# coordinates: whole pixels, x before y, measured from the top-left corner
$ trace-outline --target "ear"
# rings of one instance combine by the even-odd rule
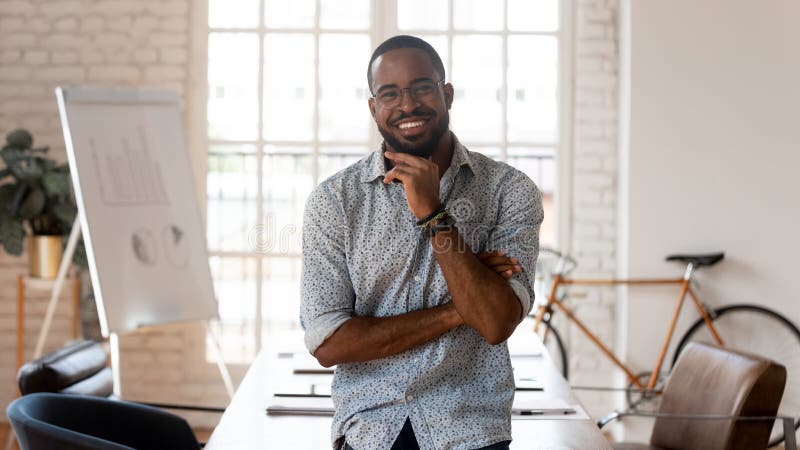
[[[445,103],[448,110],[452,109],[451,108],[454,97],[454,89],[451,83],[446,83],[443,87]]]
[[[375,118],[376,114],[375,100],[374,97],[370,97],[368,100],[368,104],[372,117]]]

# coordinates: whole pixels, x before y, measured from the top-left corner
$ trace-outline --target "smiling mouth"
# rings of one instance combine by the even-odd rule
[[[431,118],[418,116],[415,119],[407,118],[403,121],[395,125],[401,135],[407,139],[414,140],[427,132],[428,132]]]
[[[398,128],[405,130],[406,129],[414,128],[423,126],[427,122],[426,121],[419,121],[409,122],[403,123],[398,125]]]

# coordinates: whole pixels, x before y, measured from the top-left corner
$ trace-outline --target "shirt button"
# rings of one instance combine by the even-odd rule
[[[413,400],[413,395],[410,395],[410,394],[406,396],[406,401],[410,402],[411,401]]]
[[[417,276],[414,277],[414,279],[416,282],[420,282],[421,281],[421,277],[417,275]]]
[[[414,359],[414,363],[418,363],[419,362],[419,358],[418,357]]]

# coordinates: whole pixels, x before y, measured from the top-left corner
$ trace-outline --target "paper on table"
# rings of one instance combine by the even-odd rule
[[[268,415],[312,415],[333,416],[334,412],[333,400],[329,397],[275,397],[273,396],[266,410]]]
[[[290,380],[276,383],[274,390],[274,395],[278,397],[331,397],[331,387],[330,382],[311,383],[307,381],[301,381],[309,379],[306,377],[293,377]]]
[[[581,406],[568,404],[564,399],[556,398],[545,398],[516,395],[514,401],[512,409],[512,418],[525,420],[534,419],[566,419],[579,420],[590,419]]]
[[[515,398],[512,410],[512,418],[516,420],[543,419],[551,420],[558,419],[585,420],[590,418],[580,405],[571,405],[562,399],[554,398]],[[332,416],[334,412],[334,406],[331,397],[272,397],[271,401],[266,410],[267,415],[295,415]]]
[[[591,418],[580,405],[574,405],[575,413],[569,414],[550,414],[528,415],[522,415],[512,414],[512,420],[516,421],[519,420],[590,420]]]
[[[519,377],[515,379],[515,389],[518,391],[544,391],[544,383],[540,380],[535,377],[529,377]]]

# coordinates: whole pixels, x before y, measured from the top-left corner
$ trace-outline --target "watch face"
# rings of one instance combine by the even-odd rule
[[[444,219],[429,228],[429,235],[433,236],[437,233],[443,231],[449,231],[453,229],[455,222],[451,215],[447,215]]]

